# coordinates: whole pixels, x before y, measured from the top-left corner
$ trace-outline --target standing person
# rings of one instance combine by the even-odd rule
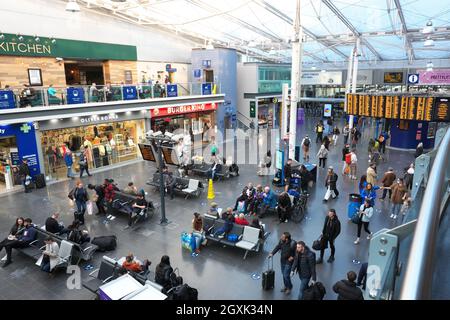
[[[278,202],[277,211],[280,223],[283,222],[287,223],[290,218],[292,207],[292,205],[291,200],[288,193],[287,192],[283,192],[279,195]]]
[[[404,197],[407,192],[407,189],[404,183],[404,179],[398,178],[397,181],[390,186],[390,191],[392,191],[392,206],[390,218],[395,219],[396,219],[399,214],[401,208],[404,201]]]
[[[371,185],[375,185],[376,184],[377,176],[376,170],[376,166],[373,162],[368,168],[366,172],[367,182],[373,184]]]
[[[120,190],[114,185],[114,180],[112,179],[105,179],[104,188],[104,197],[106,204],[107,210],[107,214],[110,215],[113,213],[113,208],[112,204],[115,196],[115,192]]]
[[[281,289],[281,292],[284,292],[287,296],[291,291],[293,286],[291,280],[291,275],[292,265],[294,260],[296,248],[296,242],[291,239],[291,234],[288,232],[284,232],[281,237],[279,242],[269,255],[268,258],[272,257],[280,250],[280,263],[282,275],[283,276],[284,288]]]
[[[364,190],[365,188],[366,190],[367,182],[366,175],[362,175],[360,179],[360,181],[358,185],[359,193],[361,196]]]
[[[311,143],[311,141],[308,135],[306,135],[303,139],[301,143],[302,148],[303,152],[303,160],[307,162],[309,162],[309,151]]]
[[[421,155],[423,154],[424,150],[423,143],[421,142],[417,145],[415,153],[415,158],[417,158]]]
[[[299,291],[298,300],[302,300],[304,291],[308,288],[309,284],[314,284],[316,280],[316,257],[314,252],[309,249],[303,241],[298,241],[296,247],[296,251],[292,268],[292,275],[298,273],[300,280],[300,287]]]
[[[392,195],[392,191],[389,187],[393,184],[396,179],[396,176],[392,167],[389,167],[387,172],[385,172],[381,181],[382,184],[384,188],[383,191],[382,197],[379,199],[383,201],[385,198],[387,193],[389,192],[389,198],[390,200]]]
[[[350,133],[349,125],[348,123],[344,126],[343,130],[344,144],[347,144],[348,142],[349,133]]]
[[[85,220],[84,219],[84,215],[86,211],[86,204],[88,200],[88,197],[87,192],[83,185],[82,181],[78,181],[74,192],[74,197],[77,208],[77,217],[81,224],[84,225]]]
[[[349,174],[347,175],[352,176],[350,175],[350,171],[351,157],[350,147],[347,143],[344,146],[343,150],[342,148],[342,158],[343,164],[342,175],[345,176],[346,174],[346,170],[348,170]]]
[[[371,218],[373,214],[373,208],[369,199],[365,199],[363,204],[360,207],[359,214],[360,218],[357,227],[357,238],[354,242],[355,245],[359,244],[360,240],[362,226],[364,226],[364,231],[368,234],[367,239],[370,240],[372,235],[372,234],[369,229],[369,223]]]
[[[324,145],[328,152],[330,150],[329,147],[331,142],[327,134],[323,139],[323,141],[322,139]]]
[[[317,136],[316,137],[316,143],[320,142],[322,144],[323,134],[324,129],[322,121],[319,121],[316,125],[315,127],[315,131]]]
[[[317,156],[319,159],[319,169],[322,165],[322,168],[325,168],[327,158],[328,154],[328,150],[326,149],[325,144],[322,144],[317,154]]]
[[[333,291],[338,294],[337,300],[364,300],[363,295],[361,289],[357,287],[355,281],[357,277],[356,273],[353,271],[349,271],[347,274],[347,279],[341,280],[337,282],[333,285]]]
[[[376,195],[377,197],[376,191],[381,188],[378,186],[374,186],[370,183],[366,183],[366,187],[362,190],[361,195],[362,199],[365,200],[369,200],[372,207],[375,205]]]
[[[352,144],[352,149],[355,149],[361,135],[361,134],[357,127],[355,127],[351,130]]]
[[[89,184],[88,187],[88,189],[93,190],[95,191],[95,195],[93,199],[91,200],[95,202],[98,210],[97,214],[106,214],[105,207],[104,208],[105,189],[104,190],[105,186],[103,185],[95,185]]]
[[[23,248],[28,247],[30,243],[36,239],[36,235],[37,231],[32,225],[32,221],[29,217],[24,220],[24,229],[18,236],[16,233],[15,239],[7,243],[4,247],[7,254],[7,258],[3,266],[3,268],[7,266],[12,263],[11,257],[13,248]]]
[[[384,154],[385,154],[385,150],[387,141],[390,137],[388,132],[386,131],[385,130],[382,134],[383,138],[381,142],[380,140],[380,152]]]
[[[337,215],[335,209],[330,209],[325,219],[324,224],[322,231],[321,237],[321,245],[320,258],[316,262],[316,264],[322,264],[325,250],[329,242],[331,254],[327,262],[332,263],[335,259],[335,249],[334,242],[337,237],[340,233],[341,229],[341,225]]]
[[[66,152],[64,156],[64,160],[67,168],[67,177],[73,179],[74,179],[74,175],[72,171],[73,162],[73,158],[72,153],[70,150],[71,149],[66,149]]]
[[[284,166],[284,170],[285,186],[285,191],[287,192],[289,189],[290,182],[292,175],[292,166],[291,168],[292,163],[292,159],[289,158],[287,162]]]
[[[45,244],[45,248],[42,254],[36,263],[41,269],[43,271],[49,273],[59,264],[60,260],[58,253],[59,253],[59,245],[54,240],[52,237],[48,237],[44,240]]]
[[[414,163],[413,163],[411,164],[410,164],[409,168],[407,168],[406,172],[403,178],[407,189],[410,190],[412,189],[414,173]]]
[[[326,193],[323,200],[325,202],[327,202],[332,194],[333,199],[337,198],[339,194],[338,190],[337,189],[337,184],[338,176],[334,171],[332,166],[331,165],[328,169],[328,173],[325,182],[325,186],[327,189]]]
[[[305,165],[301,165],[300,170],[300,188],[302,193],[307,194],[308,194],[308,186],[310,179],[310,174]]]
[[[354,147],[351,153],[350,164],[350,175],[351,179],[356,180],[357,178],[357,163],[358,159],[356,154],[356,150]]]
[[[28,164],[28,160],[26,158],[22,158],[22,163],[20,164],[18,172],[20,177],[22,181],[22,183],[25,189],[25,192],[30,192],[31,188],[29,190],[26,186],[27,177],[31,176],[30,175],[30,172]]]
[[[333,139],[334,146],[336,146],[338,138],[340,134],[340,131],[336,124],[333,130],[333,135],[332,139]]]
[[[268,150],[265,157],[264,158],[265,175],[269,175],[270,171],[271,164],[272,162],[272,157],[271,152],[272,151]]]
[[[89,172],[88,155],[87,157],[88,149],[89,148],[82,148],[81,151],[79,159],[80,175],[80,177],[81,179],[85,170],[87,174],[89,175],[87,176],[92,176]]]

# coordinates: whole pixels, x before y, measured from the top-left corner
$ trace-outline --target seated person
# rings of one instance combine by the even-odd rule
[[[43,271],[49,273],[59,264],[60,260],[58,253],[59,253],[59,247],[58,243],[54,241],[53,237],[48,237],[44,240],[45,244],[45,248],[41,256],[36,263],[41,269]]]
[[[301,165],[300,172],[300,188],[303,193],[308,194],[308,184],[310,180],[311,180],[309,171],[307,169],[304,165]]]
[[[207,177],[212,178],[210,179],[215,180],[216,176],[216,173],[220,173],[222,169],[222,165],[220,160],[217,156],[213,155],[212,154],[211,161],[212,161],[210,169],[207,172]]]
[[[250,225],[250,226],[255,228],[260,229],[259,238],[260,239],[264,239],[264,233],[265,233],[263,225],[260,223],[259,219],[255,217],[252,221]]]
[[[148,271],[149,266],[151,265],[151,261],[145,260],[142,265],[140,262],[136,261],[132,253],[129,253],[126,257],[124,263],[123,261],[122,266],[125,270],[134,272],[139,273]]]
[[[287,222],[290,217],[292,205],[291,202],[289,195],[287,192],[282,192],[279,197],[278,200],[278,205],[277,209],[278,215],[280,222]]]
[[[130,227],[133,223],[133,214],[139,215],[142,211],[143,210],[147,208],[148,204],[144,197],[144,195],[142,192],[138,194],[136,199],[132,205],[132,210],[129,214],[128,225],[124,228],[126,229]]]
[[[263,218],[266,213],[268,209],[272,208],[273,210],[277,205],[277,199],[275,193],[269,188],[271,187],[266,186],[264,190],[264,196],[261,207],[261,212],[259,218]]]
[[[234,218],[233,214],[229,214],[224,220],[225,220],[225,222],[224,226],[215,231],[213,236],[215,237],[220,236],[218,237],[223,237],[231,231],[233,227],[234,223]],[[231,209],[230,207],[229,209]]]
[[[124,193],[132,195],[138,195],[138,191],[136,187],[133,182],[129,182],[127,186],[123,191]]]
[[[234,223],[234,218],[233,209],[230,207],[228,207],[226,211],[221,213],[221,219],[225,220],[231,217],[231,218]]]
[[[232,176],[239,176],[239,168],[237,164],[236,163],[232,163],[230,167],[229,166],[229,171]]]
[[[169,172],[168,168],[166,165],[163,169],[163,179],[165,188],[165,192],[167,192],[170,196],[172,200],[174,197],[174,188],[176,181],[171,172]]]
[[[48,232],[55,234],[59,234],[61,235],[66,234],[70,231],[62,225],[63,224],[58,222],[59,217],[59,213],[53,213],[51,217],[47,218],[45,224],[45,230]]]
[[[72,242],[82,245],[85,243],[89,243],[90,242],[90,238],[89,234],[87,230],[80,230],[81,222],[78,220],[74,220],[70,226],[68,228],[68,235],[67,239]]]
[[[252,215],[256,215],[257,208],[261,205],[262,202],[264,197],[264,193],[263,189],[261,185],[257,185],[256,189],[253,195],[253,199],[250,200],[247,209],[249,214]]]
[[[30,243],[36,239],[36,234],[37,234],[36,230],[32,225],[32,219],[28,218],[24,220],[24,224],[25,228],[22,233],[22,234],[17,237],[17,239],[10,242],[5,246],[6,254],[7,252],[7,259],[3,266],[4,267],[5,267],[12,263],[11,257],[13,248],[23,248],[28,247]]]
[[[236,216],[234,223],[235,223],[239,225],[249,225],[249,223],[246,219],[244,214],[242,212],[237,218]]]
[[[56,93],[57,93],[56,89],[54,88],[52,84],[51,84],[47,90],[49,97],[56,97]]]
[[[244,209],[245,209],[244,213],[247,213],[248,208],[251,204],[253,202],[255,193],[256,193],[256,189],[251,182],[249,183],[248,184],[246,194],[247,194],[247,198],[245,201],[245,205]]]
[[[11,242],[17,240],[17,237],[21,234],[25,227],[24,226],[24,218],[20,217],[18,218],[17,218],[15,223],[12,227],[7,238],[0,242],[0,251],[7,245]]]
[[[211,206],[208,212],[206,213],[212,216],[215,216],[216,218],[220,218],[218,207],[218,204],[216,202],[212,202],[211,205]]]
[[[239,203],[240,202],[244,202],[244,213],[245,211],[245,204],[248,198],[247,192],[248,188],[249,187],[245,186],[240,195],[236,200],[235,205],[233,209],[233,211],[237,211]]]
[[[165,292],[170,289],[172,285],[171,280],[171,274],[173,273],[173,269],[170,264],[170,260],[169,256],[165,255],[161,257],[161,262],[156,266],[155,271],[155,282],[163,287],[163,291],[165,291]]]

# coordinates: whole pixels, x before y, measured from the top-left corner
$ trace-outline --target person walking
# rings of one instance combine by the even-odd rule
[[[362,190],[360,194],[362,199],[364,200],[366,199],[370,201],[372,208],[375,204],[375,201],[377,196],[376,191],[380,189],[380,187],[375,185],[375,186],[370,183],[369,182],[368,184],[366,180],[366,185]],[[361,184],[363,182],[360,182],[360,186]],[[383,189],[385,188],[383,187],[382,187]]]
[[[296,272],[299,276],[300,280],[300,286],[299,291],[298,300],[302,300],[304,291],[309,287],[307,286],[314,284],[316,281],[316,260],[315,253],[302,241],[298,241],[296,247],[296,251],[291,273],[292,277]]]
[[[316,262],[316,264],[322,264],[325,250],[328,246],[328,242],[329,243],[331,254],[327,262],[332,263],[335,259],[335,249],[334,242],[337,237],[340,233],[341,229],[341,225],[337,215],[335,209],[330,209],[325,219],[324,224],[322,231],[321,238],[321,243],[320,258]]]
[[[343,150],[342,148],[342,158],[343,164],[342,175],[345,176],[346,174],[346,170],[349,174],[350,172],[351,156],[350,147],[347,143],[344,146]],[[349,175],[350,177],[350,174]]]
[[[375,164],[371,164],[368,168],[366,172],[367,182],[373,184],[371,185],[375,185],[376,184],[377,176],[376,170],[376,166]]]
[[[268,258],[272,258],[279,250],[280,252],[280,263],[284,286],[285,287],[280,290],[287,295],[291,292],[293,286],[291,280],[291,274],[292,266],[294,259],[296,251],[296,242],[291,239],[291,234],[288,232],[284,232],[281,237],[279,242],[269,255]]]
[[[357,178],[357,165],[358,159],[356,153],[356,149],[354,148],[351,153],[350,164],[350,175],[351,179],[356,180]]]
[[[421,155],[423,154],[424,150],[423,143],[421,142],[417,145],[415,153],[415,158],[417,158]]]
[[[328,154],[328,150],[326,148],[324,143],[323,143],[320,148],[317,154],[317,156],[319,159],[319,167],[325,168],[327,158]]]
[[[302,148],[303,152],[303,159],[305,162],[309,162],[310,158],[309,157],[309,153],[310,149],[311,141],[308,135],[306,135],[303,139],[301,143]]]
[[[324,127],[322,121],[320,121],[316,124],[315,128],[316,136],[316,143],[320,142],[321,143],[322,143]]]
[[[398,178],[397,181],[390,186],[390,190],[392,193],[392,203],[390,219],[391,218],[395,220],[399,214],[400,211],[404,201],[404,197],[407,192],[407,189],[404,183],[404,179]]]
[[[64,156],[64,160],[67,168],[67,177],[73,179],[74,179],[74,175],[72,171],[73,161],[73,157],[72,152],[68,149],[66,149],[66,152]]]
[[[284,166],[284,170],[285,188],[286,193],[289,189],[290,181],[292,177],[292,166],[291,168],[292,163],[292,159],[289,158],[287,162]]]
[[[362,292],[360,288],[358,288],[355,281],[357,277],[356,273],[353,271],[349,271],[347,274],[347,279],[341,280],[337,282],[333,285],[333,291],[338,294],[337,300],[364,300]]]
[[[369,199],[365,199],[363,204],[360,206],[359,215],[360,219],[357,225],[357,238],[354,242],[355,246],[356,245],[360,243],[360,239],[362,226],[364,226],[364,231],[368,234],[367,239],[370,240],[372,235],[372,234],[369,229],[369,226],[370,220],[373,214],[373,208]]]
[[[334,146],[336,146],[338,138],[340,134],[340,131],[336,124],[333,130],[333,138],[332,136]]]
[[[350,133],[349,125],[348,123],[344,126],[343,130],[344,144],[347,144],[348,142],[349,133]]]
[[[379,199],[382,201],[384,200],[388,192],[389,192],[389,199],[391,199],[392,193],[392,189],[390,189],[390,188],[396,179],[396,176],[392,167],[389,167],[387,172],[385,172],[381,181],[381,182],[383,186],[384,187],[382,197]]]
[[[325,182],[325,186],[327,189],[323,202],[327,202],[329,199],[331,195],[333,199],[338,198],[339,192],[337,189],[337,184],[338,176],[334,171],[332,166],[331,165],[328,169],[328,173]]]
[[[410,190],[412,190],[413,180],[415,170],[414,167],[414,163],[411,163],[409,167],[410,168],[407,168],[406,172],[403,178],[407,189]]]
[[[88,149],[89,148],[82,148],[79,159],[80,175],[80,177],[81,179],[85,170],[88,175],[88,176],[92,176],[89,171],[88,156],[87,157]]]
[[[74,198],[77,208],[77,217],[80,222],[80,223],[84,225],[85,220],[84,219],[84,215],[86,211],[87,206],[86,205],[88,198],[87,192],[83,185],[82,181],[78,181],[74,192]]]

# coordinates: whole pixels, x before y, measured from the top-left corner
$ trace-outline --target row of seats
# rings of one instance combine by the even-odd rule
[[[183,195],[187,198],[192,195],[199,197],[202,192],[203,192],[204,188],[203,184],[199,180],[193,179],[189,179],[178,177],[174,177],[175,180],[174,185],[174,192],[179,193]],[[160,173],[154,173],[152,180],[147,182],[147,184],[154,187],[159,191],[160,185]]]

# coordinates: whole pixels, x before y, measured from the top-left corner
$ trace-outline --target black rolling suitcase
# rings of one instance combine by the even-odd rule
[[[271,257],[269,258],[268,259],[268,270],[262,273],[262,288],[265,290],[269,290],[274,288],[275,276],[275,272],[273,269],[273,258]]]
[[[45,177],[44,174],[39,174],[35,176],[35,184],[37,189],[44,188],[46,185]]]

